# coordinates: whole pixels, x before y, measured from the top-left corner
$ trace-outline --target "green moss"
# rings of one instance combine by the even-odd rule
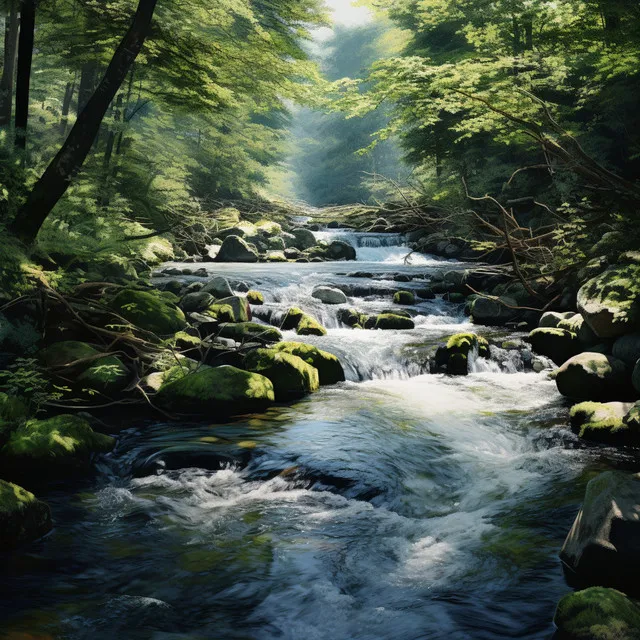
[[[207,309],[206,314],[215,320],[225,323],[236,323],[236,318],[233,309],[229,304],[219,304],[217,303],[212,305]]]
[[[268,343],[274,343],[282,340],[282,335],[278,329],[252,322],[244,322],[246,323],[226,324],[220,325],[219,332],[220,337],[232,339],[238,342],[256,341]]]
[[[530,333],[529,340],[534,351],[539,354],[551,358],[556,364],[561,365],[574,356],[580,351],[576,333],[560,328],[538,328]]]
[[[562,599],[558,605],[554,621],[563,637],[567,640],[638,640],[640,636],[640,607],[620,592],[615,590],[601,587],[593,587],[588,589],[567,595]]]
[[[632,429],[624,422],[625,412],[625,406],[621,403],[611,403],[607,404],[587,401],[573,406],[570,412],[572,430],[582,438],[589,440],[608,443],[630,440],[634,435]]]
[[[264,376],[257,373],[242,370],[229,366],[221,367],[203,369],[162,386],[155,398],[156,403],[167,410],[183,414],[200,415],[213,419],[240,413],[250,413],[262,410],[276,399],[272,382]]]
[[[294,342],[282,342],[274,346],[274,350],[285,352],[298,357],[319,371],[319,381],[321,385],[331,385],[345,380],[344,370],[338,358],[334,355],[309,344]]]
[[[415,328],[415,324],[413,320],[400,316],[392,314],[381,314],[375,318],[375,323],[374,328],[384,330],[406,330]]]
[[[30,492],[15,484],[0,480],[0,545],[3,550],[34,540],[48,533],[52,528],[50,508],[44,503],[40,501]]]
[[[283,330],[293,330],[297,328],[302,318],[305,314],[302,310],[296,307],[293,307],[288,310],[282,322],[281,326]]]
[[[250,371],[261,374],[270,379],[274,387],[276,400],[283,401],[303,396],[319,389],[319,375],[317,370],[299,357],[292,354],[274,349],[258,349],[250,353],[245,359],[244,366]]]
[[[394,298],[394,303],[401,305],[414,305],[416,301],[414,293],[409,291],[400,291],[395,293]]]
[[[68,462],[75,459],[79,462],[85,462],[91,454],[107,452],[113,449],[116,440],[108,436],[94,432],[87,422],[77,416],[64,414],[45,420],[31,420],[17,428],[11,435],[7,443],[1,450],[2,457],[14,464],[35,463],[48,465]]]
[[[308,335],[323,336],[327,334],[327,330],[314,318],[307,314],[303,314],[299,322],[296,330],[298,335]]]
[[[258,306],[264,304],[264,298],[263,294],[258,291],[250,290],[246,295],[246,299],[250,304]]]
[[[144,330],[162,336],[176,333],[186,327],[186,320],[183,312],[176,305],[162,297],[158,292],[151,292],[126,289],[116,295],[110,304],[111,308],[134,325]]]
[[[57,342],[38,353],[38,358],[46,366],[62,377],[72,379],[74,383],[82,388],[87,388],[107,394],[117,393],[126,387],[131,377],[130,372],[121,360],[115,356],[96,357],[102,353],[87,343],[76,341]]]

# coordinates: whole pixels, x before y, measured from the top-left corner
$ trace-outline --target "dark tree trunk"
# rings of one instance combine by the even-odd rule
[[[61,118],[60,125],[60,132],[62,136],[66,135],[67,128],[68,124],[68,118],[71,104],[75,90],[75,78],[73,82],[68,82],[66,86],[65,93],[63,101]]]
[[[513,51],[515,56],[519,55],[522,51],[521,31],[519,21],[514,15],[512,19],[513,31]]]
[[[533,50],[533,19],[529,17],[524,19],[524,25],[523,23],[525,35],[525,50],[529,51]]]
[[[129,119],[129,111],[135,73],[135,65],[133,65],[129,74],[129,79],[123,115],[123,123],[126,124]],[[122,147],[124,132],[124,127],[121,127],[121,129],[117,136],[116,155],[121,155]]]
[[[19,26],[18,13],[18,0],[11,0],[5,28],[4,49],[4,58],[2,78],[0,80],[0,127],[8,126],[11,121],[16,58]]]
[[[97,69],[97,64],[92,61],[82,65],[80,79],[78,95],[77,112],[78,114],[84,109],[91,97],[95,88]]]
[[[117,48],[106,72],[93,95],[84,109],[79,115],[64,144],[33,188],[25,203],[20,209],[10,230],[26,244],[31,244],[35,239],[43,223],[68,188],[72,179],[82,166],[90,150],[108,108],[142,47],[150,26],[157,0],[140,0],[131,27]]]
[[[15,124],[16,130],[16,146],[21,149],[26,149],[27,130],[29,109],[30,80],[32,63],[34,39],[36,0],[21,0],[20,9],[20,31],[18,47],[18,62],[17,67]]]

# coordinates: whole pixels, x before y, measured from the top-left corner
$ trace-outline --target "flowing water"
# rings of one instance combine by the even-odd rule
[[[374,640],[551,638],[555,603],[568,591],[556,556],[580,504],[588,478],[609,466],[625,466],[625,458],[607,449],[582,447],[566,427],[566,407],[545,373],[525,372],[520,354],[494,349],[494,361],[476,361],[472,375],[458,379],[428,373],[426,352],[444,337],[471,328],[460,307],[437,299],[414,306],[416,329],[409,331],[359,331],[339,327],[335,310],[310,297],[313,287],[319,283],[351,287],[350,305],[371,313],[389,308],[393,288],[420,288],[433,270],[463,268],[460,264],[417,255],[407,264],[400,237],[334,232],[358,248],[359,263],[208,265],[209,270],[263,291],[267,301],[259,316],[272,319],[294,304],[318,317],[329,328],[328,336],[305,339],[341,357],[349,380],[296,403],[220,425],[141,423],[119,433],[117,450],[100,460],[97,475],[80,485],[53,487],[40,495],[52,505],[57,527],[45,540],[3,559],[0,638],[137,639]],[[399,286],[396,274],[411,275],[415,280]]]

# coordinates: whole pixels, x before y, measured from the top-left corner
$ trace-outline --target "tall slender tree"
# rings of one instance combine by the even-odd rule
[[[7,11],[5,28],[3,69],[2,76],[0,80],[0,127],[4,127],[9,125],[11,121],[16,58],[19,27],[18,10],[18,0],[9,0]]]
[[[21,0],[20,7],[20,31],[18,47],[18,62],[16,86],[16,107],[15,116],[16,138],[16,146],[21,149],[26,149],[30,89],[35,27],[36,0]]]

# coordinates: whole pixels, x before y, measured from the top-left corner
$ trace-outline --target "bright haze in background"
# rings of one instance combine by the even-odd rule
[[[373,15],[371,11],[365,7],[361,7],[353,6],[351,0],[325,0],[325,3],[332,13],[333,21],[335,25],[347,27],[356,27],[366,25],[373,19]],[[320,44],[330,39],[333,35],[333,29],[326,27],[314,30],[314,41]]]

